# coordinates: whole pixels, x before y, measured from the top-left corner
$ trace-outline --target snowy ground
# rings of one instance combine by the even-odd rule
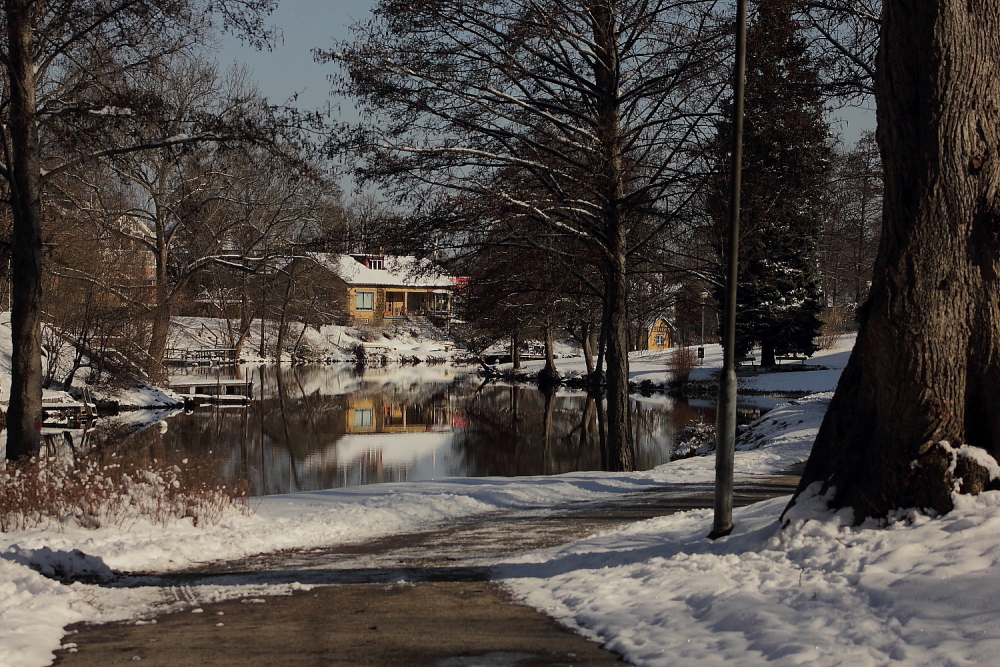
[[[407,322],[401,322],[381,329],[332,325],[302,328],[302,324],[292,323],[288,335],[288,346],[296,346],[295,358],[329,362],[352,362],[356,359],[355,348],[359,345],[365,346],[369,354],[385,358],[391,362],[406,357],[424,359],[452,359],[454,351],[450,338],[444,333],[433,328]],[[238,322],[214,318],[188,317],[172,317],[168,345],[169,349],[190,350],[234,347]],[[260,355],[260,319],[251,324],[251,332],[241,351],[241,358],[250,363],[273,362],[273,357]],[[264,324],[266,344],[272,346],[277,337],[277,322],[268,320]],[[285,361],[292,360],[293,355],[287,352],[282,356]]]
[[[783,530],[776,521],[788,499],[777,499],[737,511],[735,533],[714,543],[705,538],[712,520],[709,512],[695,511],[639,523],[559,548],[533,553],[497,565],[496,572],[518,596],[641,665],[996,665],[1000,654],[1000,578],[994,572],[1000,556],[1000,492],[957,499],[956,510],[941,519],[903,511],[888,525],[850,526],[849,517],[828,512],[821,497],[798,506]],[[85,531],[68,526],[0,535],[0,666],[49,665],[68,622],[142,618],[163,610],[190,606],[194,599],[158,587],[121,589],[93,584],[62,584],[38,572],[90,573],[98,579],[111,571],[165,571],[212,559],[231,558],[274,549],[357,541],[459,517],[503,510],[555,506],[578,500],[595,500],[672,482],[712,482],[714,458],[698,456],[637,474],[577,473],[552,477],[463,479],[358,487],[261,499],[255,515],[232,515],[216,526],[197,529],[183,522],[167,529],[145,525]],[[736,458],[738,475],[775,473],[805,459],[831,394],[820,393],[782,405],[752,425]],[[833,369],[756,376],[750,380],[766,390],[831,390],[853,340],[847,339],[812,362]],[[200,602],[290,592],[297,585],[200,586],[195,595]],[[633,379],[663,373],[664,355],[647,355],[634,359]],[[718,350],[710,348],[702,374],[718,364]],[[564,369],[583,360],[562,359]]]

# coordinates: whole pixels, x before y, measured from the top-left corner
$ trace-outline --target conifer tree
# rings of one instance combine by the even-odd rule
[[[817,65],[813,60],[800,27],[792,18],[794,3],[787,0],[760,0],[755,21],[748,28],[738,295],[736,354],[741,357],[760,344],[762,366],[774,365],[776,355],[795,353],[810,355],[818,349],[813,341],[822,326],[818,316],[822,309],[816,245],[821,228],[821,203],[831,155],[828,124],[824,120]],[[711,205],[718,255],[725,253],[728,223],[729,155],[725,152],[731,144],[732,124],[730,120],[720,125],[717,140],[719,159],[716,194]]]

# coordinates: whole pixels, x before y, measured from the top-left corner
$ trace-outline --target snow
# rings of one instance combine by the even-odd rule
[[[938,519],[916,511],[899,512],[886,526],[870,522],[854,528],[848,516],[827,511],[824,498],[812,497],[783,530],[777,520],[788,499],[775,499],[736,511],[734,534],[715,542],[706,539],[712,512],[696,511],[660,518],[503,564],[497,570],[517,596],[616,651],[635,664],[652,666],[779,665],[995,665],[1000,651],[1000,629],[994,621],[1000,608],[1000,579],[995,572],[1000,556],[1000,493],[989,492],[977,497],[958,496],[956,510]]]
[[[405,358],[451,360],[456,354],[453,343],[443,331],[438,337],[428,337],[428,328],[417,332],[413,324],[402,322],[394,327],[387,327],[380,332],[353,327],[334,325],[325,325],[318,327],[306,327],[303,333],[301,323],[290,323],[289,341],[300,340],[298,355],[315,361],[355,363],[355,346],[365,344],[378,345],[389,363]],[[207,348],[232,348],[235,344],[238,322],[217,318],[176,316],[171,319],[171,326],[167,348],[181,350],[197,350]],[[274,358],[265,358],[257,355],[261,324],[259,319],[251,323],[251,334],[242,349],[241,358],[248,363],[272,363]],[[268,320],[264,323],[267,341],[271,343],[276,339],[278,322]],[[286,352],[283,356],[283,361],[292,361],[292,356]],[[377,337],[374,341],[367,339]]]
[[[788,497],[737,509],[733,534],[710,542],[711,510],[696,510],[636,523],[552,549],[527,553],[496,564],[493,573],[518,597],[642,666],[791,665],[995,665],[1000,651],[1000,575],[1000,492],[955,497],[955,510],[940,518],[916,510],[899,510],[889,520],[853,526],[850,511],[831,512],[814,486],[780,522]],[[118,588],[96,585],[114,570],[132,572],[172,571],[212,559],[232,559],[264,551],[352,542],[491,512],[557,507],[570,502],[605,499],[659,485],[689,483],[707,490],[714,477],[713,457],[688,458],[639,473],[580,473],[534,478],[467,478],[366,486],[255,499],[256,513],[226,516],[218,525],[195,528],[188,520],[165,528],[146,524],[85,530],[68,526],[0,534],[0,665],[31,667],[50,665],[66,624],[79,621],[142,620],[167,610],[195,610],[212,601],[286,594],[305,586],[300,583]],[[821,390],[781,405],[749,426],[740,438],[735,462],[738,476],[779,473],[806,458],[853,340],[849,337],[812,360],[830,371],[792,371],[745,378],[758,391]],[[666,353],[644,353],[633,361],[633,380],[665,381]],[[722,356],[710,345],[705,363],[691,375],[707,378]],[[435,433],[397,445],[421,450],[434,446]],[[954,456],[975,456],[998,475],[1000,468],[980,452],[958,448]],[[582,364],[579,358],[560,360],[569,373]],[[369,436],[358,436],[347,445],[365,447]],[[69,585],[51,577],[84,577]]]
[[[808,366],[819,366],[828,370],[784,370],[779,373],[763,373],[756,375],[742,375],[738,377],[738,388],[742,393],[825,392],[833,390],[853,348],[856,334],[848,334],[839,337],[831,349],[819,351],[807,360]],[[635,352],[630,355],[629,379],[637,384],[647,380],[655,385],[664,385],[672,378],[667,365],[675,349],[670,349]],[[689,378],[693,381],[710,381],[722,366],[723,356],[721,344],[705,344],[705,357],[702,363],[691,371]],[[557,347],[557,369],[565,377],[581,375],[586,371],[585,361],[577,348],[563,344]],[[528,372],[537,372],[545,365],[543,360],[522,361],[522,367]],[[799,362],[785,362],[785,368],[798,366]]]
[[[443,288],[455,288],[455,280],[444,274],[431,261],[411,256],[384,256],[384,269],[370,269],[349,255],[339,255],[323,253],[312,253],[308,255],[319,264],[328,268],[350,285]]]

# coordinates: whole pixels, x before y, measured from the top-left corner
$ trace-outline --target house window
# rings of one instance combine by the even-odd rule
[[[383,259],[369,259],[368,265],[370,269],[377,270],[383,270]]]
[[[665,340],[665,335],[661,333],[655,335],[655,345],[659,347],[663,347]]]
[[[354,409],[354,427],[358,428],[361,427],[371,427],[373,420],[373,410],[369,409]]]
[[[357,291],[355,294],[355,310],[374,310],[374,292],[370,291]]]

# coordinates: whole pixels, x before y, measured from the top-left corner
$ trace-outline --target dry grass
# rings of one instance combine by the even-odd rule
[[[689,347],[678,347],[673,350],[667,360],[667,370],[671,374],[670,381],[671,384],[681,384],[686,383],[691,372],[697,364],[697,357],[694,349]]]
[[[127,527],[141,520],[163,526],[188,518],[197,526],[216,524],[227,514],[234,512],[250,513],[247,485],[226,485],[219,481],[212,462],[183,459],[175,464],[154,460],[144,463],[137,457],[92,451],[74,458],[50,456],[10,463],[0,473],[0,533],[41,527],[61,527],[73,525],[93,529],[108,525]]]
[[[821,350],[831,350],[835,345],[839,336],[849,332],[848,322],[839,308],[829,308],[820,318],[823,324],[820,330],[820,335],[816,338],[816,343]]]

